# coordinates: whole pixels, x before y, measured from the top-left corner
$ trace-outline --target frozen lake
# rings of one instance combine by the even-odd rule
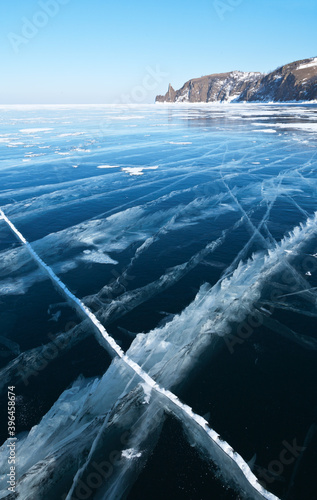
[[[314,498],[317,457],[316,384],[317,212],[317,104],[191,105],[103,106],[30,106],[0,107],[0,209],[31,245],[35,258],[11,231],[5,220],[0,218],[0,360],[1,400],[6,408],[8,385],[16,387],[17,453],[17,499],[104,499],[153,500],[261,499],[310,500]],[[0,498],[8,497],[7,415],[1,416]],[[84,309],[90,310],[128,358],[113,358],[106,339],[92,323]],[[82,301],[82,310],[73,309],[72,295]],[[66,292],[55,284],[58,278],[67,286]],[[51,280],[40,263],[40,259],[48,266]]]

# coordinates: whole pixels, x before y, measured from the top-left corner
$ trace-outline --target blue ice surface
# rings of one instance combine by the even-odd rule
[[[290,231],[314,215],[316,208],[316,149],[317,105],[239,105],[227,105],[192,105],[44,107],[2,107],[0,122],[0,206],[43,259],[77,296],[111,300],[143,287],[152,295],[111,327],[110,332],[127,350],[137,333],[166,328],[166,324],[192,304],[205,282],[214,287],[255,253],[268,252]],[[274,318],[303,337],[287,339],[288,329],[282,340],[276,340],[276,323],[238,347],[233,357],[225,349],[214,362],[212,371],[205,363],[182,389],[181,395],[199,414],[214,412],[212,424],[246,460],[257,453],[258,467],[265,467],[280,454],[280,442],[286,439],[304,439],[314,417],[314,404],[307,405],[314,381],[312,352],[303,351],[304,342],[314,340],[314,291],[307,297],[302,289],[316,286],[316,271],[301,267],[305,255],[316,255],[314,241],[310,241],[292,263],[296,284],[284,283],[280,293],[288,296]],[[6,226],[1,221],[0,256],[1,294],[0,315],[4,335],[24,352],[46,343],[52,328],[56,334],[73,316],[35,265],[18,245]],[[87,345],[76,353],[72,369],[67,361],[61,363],[68,385],[78,374],[101,375],[105,367],[102,360],[94,361],[98,346],[90,353]],[[194,258],[200,261],[165,289],[158,280],[176,267],[190,262]],[[291,466],[285,473],[284,486],[276,477],[276,494],[285,492],[294,479],[303,487],[300,476]],[[56,398],[56,386],[41,385],[48,409]],[[224,239],[211,254],[199,260],[207,245],[224,235]],[[239,416],[232,418],[230,404],[222,395],[229,392]],[[15,357],[5,343],[2,367]],[[38,421],[32,415],[32,405],[25,418],[27,429]],[[293,374],[288,383],[277,375],[286,371]],[[265,301],[270,293],[264,288],[261,307],[270,307]],[[295,397],[296,403],[292,418],[287,414]],[[281,415],[288,415],[289,425],[281,425]],[[243,376],[232,386],[231,379],[243,371]],[[257,391],[260,386],[264,401],[259,405]],[[61,394],[67,383],[60,380],[58,388]],[[273,409],[264,418],[263,411],[271,404]],[[277,387],[273,398],[270,388],[274,382]],[[197,307],[196,327],[202,313]],[[283,369],[281,352],[287,358]],[[149,463],[148,477],[154,474]],[[197,396],[196,383],[202,384]]]

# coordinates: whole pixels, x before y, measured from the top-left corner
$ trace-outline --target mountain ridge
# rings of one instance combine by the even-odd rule
[[[271,72],[267,73],[234,71],[223,73],[212,74],[189,80],[178,90],[174,90],[170,83],[167,92],[164,96],[160,95],[156,96],[156,102],[275,102],[308,101],[317,100],[317,57],[304,59],[283,65]]]

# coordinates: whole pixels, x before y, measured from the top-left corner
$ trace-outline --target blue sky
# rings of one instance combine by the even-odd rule
[[[168,83],[177,89],[188,79],[208,74],[236,69],[247,71],[268,71],[293,60],[317,56],[317,39],[316,34],[317,4],[315,0],[178,0],[154,2],[142,0],[122,0],[116,3],[102,0],[2,0],[0,7],[0,55],[1,61],[0,104],[28,103],[76,103],[153,102],[156,94],[166,92]]]

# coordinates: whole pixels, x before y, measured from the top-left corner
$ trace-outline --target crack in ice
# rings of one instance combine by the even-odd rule
[[[206,419],[193,412],[192,408],[180,401],[177,396],[170,391],[158,385],[152,377],[147,373],[135,362],[127,356],[121,348],[109,334],[97,318],[83,302],[72,293],[53,271],[38,255],[24,237],[4,213],[0,208],[0,217],[5,221],[12,231],[26,248],[37,263],[48,274],[51,279],[58,287],[63,294],[67,296],[79,311],[89,318],[91,322],[97,329],[106,341],[111,355],[116,355],[124,361],[149,387],[169,400],[175,407],[179,409],[198,425],[207,435],[227,456],[231,458],[242,472],[250,485],[264,498],[268,500],[278,500],[278,497],[267,491],[261,486],[256,477],[241,456],[236,453],[230,445],[221,439],[220,435],[210,428]]]

